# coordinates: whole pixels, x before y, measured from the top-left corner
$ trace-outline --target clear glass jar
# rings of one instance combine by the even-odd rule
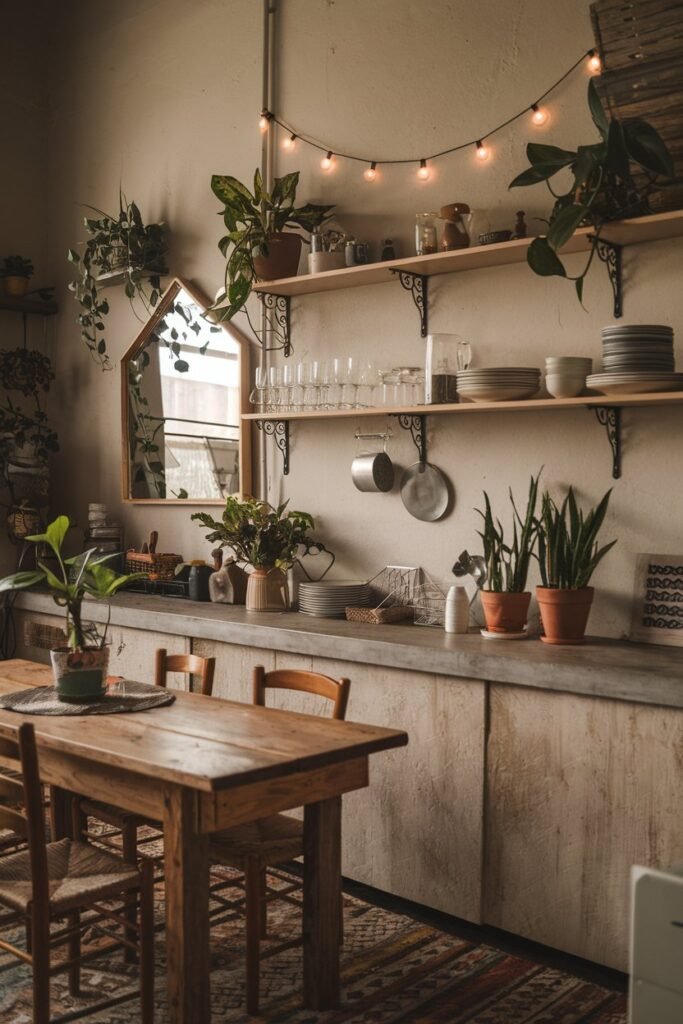
[[[436,253],[438,250],[438,215],[435,213],[417,213],[416,217],[415,225],[416,255],[422,255]]]
[[[454,334],[429,334],[427,338],[425,373],[425,404],[446,404],[458,402],[457,387],[458,353],[460,347],[463,343],[461,338]]]

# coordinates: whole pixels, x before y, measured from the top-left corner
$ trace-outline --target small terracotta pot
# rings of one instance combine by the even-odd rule
[[[274,568],[272,569],[254,569],[248,576],[246,592],[246,610],[256,612],[285,611],[289,604],[288,595],[287,576],[280,569]]]
[[[544,631],[541,639],[544,643],[559,645],[573,645],[585,643],[585,633],[595,590],[591,587],[576,589],[561,589],[537,587],[536,593]]]
[[[259,279],[268,281],[296,276],[298,268],[302,244],[302,237],[292,232],[277,232],[268,236],[269,255],[253,256],[254,268]]]
[[[485,616],[487,631],[501,633],[522,633],[526,625],[528,610],[531,597],[531,592],[519,592],[515,593],[488,591],[480,591],[480,597]]]
[[[15,297],[20,297],[24,295],[28,289],[29,279],[23,276],[18,276],[10,275],[4,278],[4,289],[6,294]]]

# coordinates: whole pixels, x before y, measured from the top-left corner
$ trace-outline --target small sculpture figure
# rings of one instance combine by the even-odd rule
[[[248,575],[231,557],[223,563],[223,549],[213,549],[212,555],[214,562],[214,571],[208,579],[210,600],[215,603],[240,604],[245,604]]]

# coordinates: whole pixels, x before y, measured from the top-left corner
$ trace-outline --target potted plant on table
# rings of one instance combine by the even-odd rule
[[[592,78],[588,87],[588,102],[593,121],[600,135],[600,141],[570,151],[553,146],[531,143],[526,148],[531,166],[512,181],[509,188],[545,183],[556,200],[548,222],[547,235],[534,239],[527,252],[527,262],[537,275],[568,277],[567,272],[557,253],[568,241],[580,225],[592,228],[589,256],[582,272],[573,279],[578,297],[582,300],[584,280],[597,251],[604,226],[609,221],[639,216],[651,212],[649,197],[675,174],[673,160],[663,140],[649,123],[640,119],[621,120],[606,117]],[[552,189],[548,180],[565,169],[571,173],[569,188],[559,194]]]
[[[270,280],[296,275],[303,237],[299,232],[284,230],[289,227],[311,232],[321,225],[334,206],[307,203],[298,208],[294,206],[300,173],[294,172],[275,179],[271,192],[264,190],[261,174],[257,168],[254,176],[253,193],[235,177],[224,175],[212,175],[211,186],[214,193],[224,204],[223,219],[228,232],[219,242],[219,248],[226,259],[225,288],[214,307],[223,321],[230,321],[236,313],[244,308],[253,284],[257,279]]]
[[[559,508],[547,492],[543,494],[541,517],[538,523],[539,561],[542,583],[536,591],[544,632],[541,638],[546,643],[559,645],[584,643],[585,632],[595,590],[588,585],[594,571],[602,559],[615,544],[616,539],[599,548],[597,537],[605,519],[611,492],[607,492],[597,506],[586,513],[578,506],[571,486],[564,500]]]
[[[232,550],[237,560],[252,566],[247,585],[246,611],[285,611],[289,603],[286,571],[296,562],[299,553],[307,553],[313,549],[325,551],[324,545],[312,539],[308,532],[314,528],[314,519],[310,514],[298,511],[287,511],[288,501],[275,508],[266,502],[250,498],[243,500],[228,496],[222,518],[219,522],[206,513],[194,513],[191,518],[210,530],[206,540]]]
[[[141,300],[148,315],[159,300],[161,293],[161,276],[167,272],[165,261],[167,250],[164,225],[160,223],[145,224],[137,205],[120,194],[118,217],[90,207],[99,217],[83,219],[89,237],[81,254],[70,248],[67,259],[78,269],[79,278],[68,285],[82,308],[78,318],[81,329],[81,336],[87,348],[105,371],[113,368],[107,352],[104,318],[109,312],[109,301],[100,297],[99,290],[103,282],[112,281],[120,275],[126,295],[132,304],[136,297]]]
[[[94,624],[83,622],[82,605],[86,595],[100,601],[108,600],[131,580],[141,578],[144,574],[120,575],[105,565],[114,555],[97,556],[95,547],[71,558],[63,558],[62,548],[71,524],[67,516],[61,515],[49,524],[44,533],[29,536],[24,539],[38,545],[48,545],[57,561],[56,572],[39,560],[36,569],[17,572],[0,580],[0,593],[44,585],[48,587],[56,604],[66,610],[66,644],[51,651],[52,666],[59,699],[80,701],[100,698],[103,694],[109,659],[109,648],[106,644],[108,622],[101,633]]]
[[[34,267],[30,259],[19,256],[9,256],[4,259],[2,269],[0,273],[4,281],[4,289],[7,295],[18,297],[25,295],[29,281],[34,273]]]
[[[506,543],[504,529],[499,519],[494,517],[488,493],[484,492],[485,511],[476,510],[484,520],[484,531],[478,531],[484,545],[484,557],[486,565],[486,583],[480,594],[488,631],[492,633],[519,635],[525,630],[531,594],[526,588],[529,568],[535,550],[538,532],[536,509],[539,476],[531,478],[526,509],[523,518],[519,513],[511,489],[509,493],[513,514],[512,543]]]

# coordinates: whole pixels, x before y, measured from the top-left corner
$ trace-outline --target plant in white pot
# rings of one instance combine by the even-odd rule
[[[599,547],[596,539],[605,519],[612,489],[605,494],[597,506],[586,513],[578,506],[571,486],[559,509],[547,491],[543,494],[541,517],[538,523],[539,566],[543,585],[536,588],[537,599],[544,629],[543,642],[562,645],[583,643],[588,619],[594,595],[594,588],[588,585],[595,570],[602,559],[615,544],[616,540]]]
[[[206,540],[232,549],[237,560],[253,566],[247,582],[246,607],[248,611],[284,611],[288,606],[287,570],[297,561],[298,555],[313,550],[326,551],[325,546],[310,537],[309,530],[314,529],[314,519],[309,513],[287,510],[288,501],[275,508],[266,502],[250,498],[242,500],[228,496],[221,521],[216,520],[206,513],[194,513],[191,518],[210,530]]]
[[[523,517],[519,514],[511,489],[509,493],[513,514],[512,543],[506,543],[504,529],[498,517],[494,517],[488,493],[484,492],[485,511],[476,510],[484,519],[484,528],[478,534],[483,539],[486,568],[486,583],[480,594],[488,631],[494,633],[521,634],[525,629],[531,594],[526,588],[529,568],[534,556],[538,532],[536,509],[539,476],[531,478],[526,509]]]
[[[50,651],[58,699],[79,701],[100,698],[104,692],[110,651],[106,642],[108,622],[100,632],[94,624],[87,624],[83,622],[82,606],[85,596],[106,602],[130,580],[140,578],[143,574],[120,575],[104,564],[113,555],[97,556],[95,547],[70,558],[63,558],[62,550],[66,536],[71,526],[69,517],[61,515],[48,525],[44,533],[28,536],[25,540],[51,548],[57,562],[57,572],[39,560],[36,569],[17,572],[0,580],[0,593],[31,588],[42,585],[48,587],[56,604],[66,611],[66,644]]]

